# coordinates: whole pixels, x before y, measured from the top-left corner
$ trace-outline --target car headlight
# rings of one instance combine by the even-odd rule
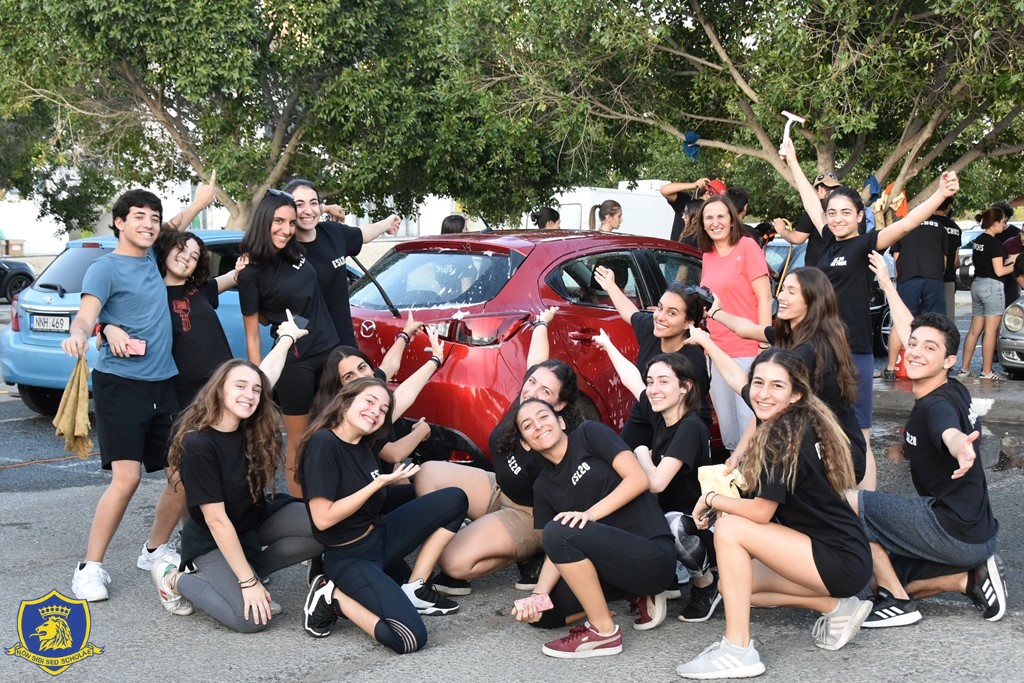
[[[1003,324],[1008,331],[1016,333],[1024,329],[1024,307],[1017,304],[1012,304],[1004,311],[1003,318]]]

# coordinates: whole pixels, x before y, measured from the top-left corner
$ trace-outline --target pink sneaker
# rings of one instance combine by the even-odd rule
[[[633,628],[636,630],[648,630],[656,627],[663,623],[667,615],[667,598],[664,592],[657,595],[639,597],[634,603],[639,613],[639,617],[633,621]]]
[[[617,625],[612,635],[600,635],[588,622],[582,625],[573,627],[567,636],[549,642],[543,646],[542,651],[545,655],[558,658],[579,658],[614,655],[622,652],[622,642],[621,631]]]

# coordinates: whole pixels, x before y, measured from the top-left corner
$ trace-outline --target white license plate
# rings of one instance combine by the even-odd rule
[[[47,332],[69,332],[70,328],[70,316],[60,316],[38,315],[34,314],[30,316],[30,327],[32,331]]]

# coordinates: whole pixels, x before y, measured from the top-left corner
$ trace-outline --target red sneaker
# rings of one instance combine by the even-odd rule
[[[632,622],[634,630],[645,630],[652,629],[663,623],[667,615],[667,598],[664,592],[657,595],[639,597],[635,603],[631,602],[631,606],[635,604],[640,616]]]
[[[600,635],[587,621],[582,625],[573,627],[567,636],[549,642],[543,646],[542,651],[545,655],[558,658],[579,658],[614,655],[622,652],[622,642],[621,631],[617,625],[612,635]]]

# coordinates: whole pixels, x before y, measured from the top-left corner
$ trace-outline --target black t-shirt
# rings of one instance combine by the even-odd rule
[[[866,470],[866,443],[862,431],[856,418],[854,405],[843,401],[836,374],[836,368],[830,352],[822,370],[820,381],[816,377],[817,364],[812,346],[808,343],[800,343],[790,349],[803,360],[807,368],[815,395],[831,409],[844,432],[849,439],[855,475],[858,482],[862,480]],[[775,344],[776,334],[774,326],[769,326],[764,329],[766,338],[770,343]]]
[[[317,224],[316,237],[313,241],[303,243],[308,258],[316,272],[322,294],[327,306],[329,316],[333,322],[340,344],[357,346],[350,312],[346,259],[349,255],[358,255],[363,245],[363,234],[360,229],[332,221],[325,221]]]
[[[350,444],[341,439],[328,428],[316,432],[307,444],[303,456],[304,490],[308,512],[310,499],[321,497],[333,502],[355,493],[369,484],[380,475],[380,461],[369,448],[360,444]],[[377,491],[353,514],[325,530],[320,530],[313,523],[313,537],[326,546],[337,546],[356,539],[366,532],[371,524],[379,524],[382,510],[386,496],[386,491],[382,488]]]
[[[994,258],[1006,258],[1006,253],[1002,243],[995,236],[983,231],[975,240],[973,244],[973,261],[976,277],[981,278],[999,279],[992,264]]]
[[[175,379],[176,383],[188,383],[209,378],[218,366],[233,357],[222,326],[216,312],[219,302],[217,281],[210,279],[201,290],[187,284],[166,286],[173,336],[172,353],[179,372]]]
[[[252,500],[247,479],[246,441],[243,431],[222,432],[212,429],[188,433],[183,440],[183,452],[180,468],[180,474],[190,518],[204,533],[209,534],[209,530],[200,506],[213,503],[223,503],[228,517],[240,536],[257,527],[262,519],[263,500],[259,505]]]
[[[947,251],[947,239],[946,228],[937,219],[941,216],[932,216],[892,246],[891,251],[894,255],[900,254],[896,262],[897,280],[900,284],[916,277],[934,280],[943,280],[945,272],[945,258]]]
[[[674,217],[671,229],[670,236],[670,241],[679,241],[680,237],[685,229],[685,206],[691,201],[692,197],[682,192],[678,192],[674,201],[666,198],[666,200],[674,212]]]
[[[962,231],[955,221],[949,217],[939,214],[935,214],[928,220],[933,220],[939,223],[943,227],[946,232],[946,256],[944,276],[943,278],[945,282],[956,282],[957,278],[957,270],[955,266],[956,259],[960,246]]]
[[[534,528],[541,529],[559,513],[569,511],[585,511],[611,493],[623,481],[612,466],[615,456],[630,449],[610,428],[596,421],[585,421],[569,434],[566,453],[558,466],[547,463],[534,484]],[[671,533],[656,498],[648,489],[614,512],[598,521],[648,539],[669,537]]]
[[[647,365],[653,357],[661,354],[661,339],[654,336],[654,328],[653,313],[649,311],[638,311],[632,315],[630,320],[638,346],[638,352],[635,364],[643,376],[646,371]],[[700,416],[709,427],[712,423],[712,412],[709,397],[710,380],[707,359],[701,346],[690,344],[685,344],[677,353],[690,362],[697,374],[697,387],[700,393],[702,401]]]
[[[833,489],[827,478],[819,452],[818,438],[812,429],[808,429],[801,440],[796,480],[792,491],[788,490],[783,472],[772,473],[769,466],[762,473],[756,496],[779,503],[774,518],[777,523],[800,532],[830,549],[853,574],[859,568],[866,575],[870,574],[872,563],[868,541],[859,519],[845,499]]]
[[[287,362],[293,362],[299,358],[324,352],[338,345],[338,337],[321,293],[316,272],[308,259],[303,257],[298,264],[290,264],[279,255],[271,262],[261,266],[248,266],[240,272],[238,288],[242,315],[261,314],[271,325],[271,334],[276,337],[278,324],[286,320],[286,309],[296,316],[305,317],[308,321],[309,334],[299,339],[287,356]]]
[[[871,291],[873,275],[869,268],[868,254],[876,250],[878,231],[872,231],[866,234],[839,241],[829,232],[824,238],[824,247],[817,264],[830,280],[835,290],[840,317],[849,330],[849,342],[852,354],[869,354],[873,352],[873,331],[870,312]]]
[[[523,506],[532,507],[534,503],[533,483],[548,462],[536,452],[525,450],[517,439],[511,452],[502,452],[502,441],[508,429],[515,429],[514,422],[515,406],[502,419],[496,428],[491,433],[489,439],[489,448],[492,455],[492,465],[497,484],[503,493],[516,503]]]
[[[956,379],[951,380],[916,400],[905,427],[904,436],[904,452],[910,464],[912,479],[919,496],[934,497],[933,510],[941,525],[948,533],[966,543],[976,544],[985,543],[997,533],[998,527],[990,506],[984,470],[980,458],[980,443],[976,440],[973,445],[979,458],[963,477],[951,480],[951,475],[960,466],[942,441],[942,434],[946,429],[955,428],[967,434],[981,430],[980,420],[967,389]]]
[[[672,426],[667,426],[662,415],[653,411],[645,391],[638,401],[639,410],[650,422],[654,437],[650,447],[653,464],[657,467],[664,458],[675,458],[683,463],[682,467],[662,492],[657,495],[662,512],[675,511],[691,512],[701,494],[701,488],[697,474],[697,468],[711,464],[710,449],[710,433],[708,427],[696,414],[688,413]]]
[[[808,265],[812,265],[817,264],[824,247],[824,234],[831,235],[831,231],[827,226],[823,226],[820,234],[807,213],[803,212],[798,219],[794,227],[794,231],[810,235],[808,239],[805,243],[807,245],[806,249],[804,262]]]

